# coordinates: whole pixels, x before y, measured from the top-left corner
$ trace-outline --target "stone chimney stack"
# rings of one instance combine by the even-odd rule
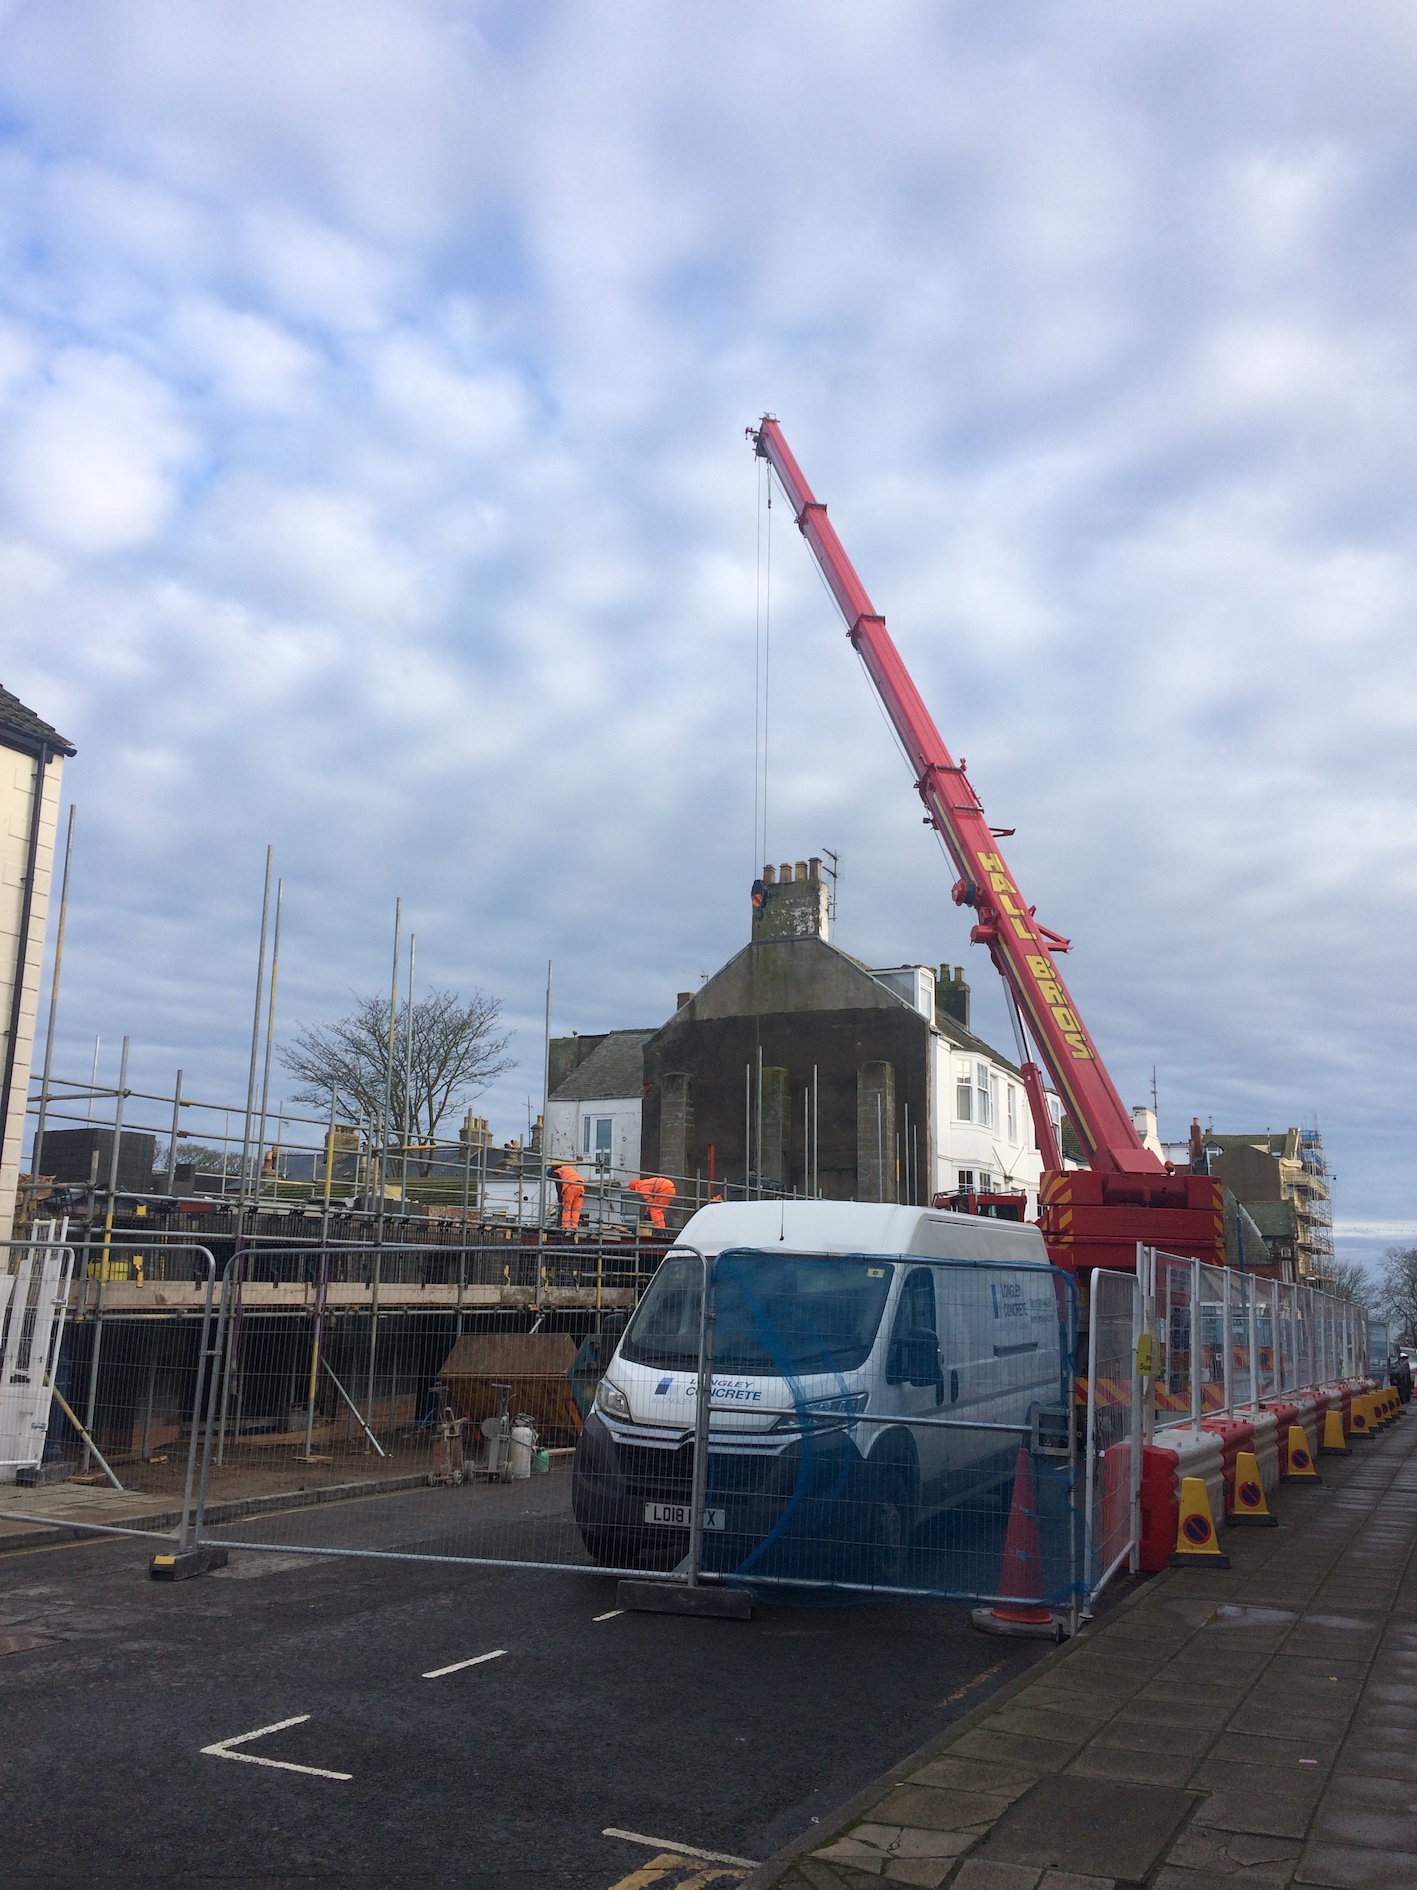
[[[829,938],[829,889],[821,874],[821,860],[814,856],[808,860],[764,866],[762,878],[754,884],[752,895],[752,937],[753,941],[817,937],[825,941]]]
[[[963,966],[952,969],[948,964],[942,964],[936,987],[936,1009],[967,1029],[970,1027],[970,988],[965,979]]]

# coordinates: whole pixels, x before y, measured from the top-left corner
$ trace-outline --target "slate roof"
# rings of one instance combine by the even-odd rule
[[[1264,1236],[1296,1238],[1298,1229],[1296,1204],[1291,1200],[1274,1202],[1251,1202],[1245,1204],[1248,1213]]]
[[[76,753],[75,746],[18,699],[14,694],[0,686],[0,744],[36,755],[43,746],[67,757]]]
[[[1254,1148],[1278,1157],[1286,1155],[1287,1132],[1258,1132],[1251,1134],[1219,1133],[1207,1130],[1204,1136],[1205,1143],[1224,1152],[1242,1148]]]
[[[643,1046],[657,1031],[648,1028],[619,1030],[608,1033],[603,1041],[552,1093],[552,1100],[590,1100],[638,1097],[644,1091]]]

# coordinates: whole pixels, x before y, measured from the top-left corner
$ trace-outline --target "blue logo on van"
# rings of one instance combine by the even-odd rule
[[[659,1396],[666,1395],[670,1390],[673,1382],[671,1376],[666,1376],[661,1379],[656,1387],[654,1395]]]

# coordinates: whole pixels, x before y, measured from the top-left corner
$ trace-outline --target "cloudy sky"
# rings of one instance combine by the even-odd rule
[[[1415,1237],[1413,615],[1417,600],[1417,21],[1402,2],[860,0],[540,0],[0,0],[0,678],[79,745],[67,777],[79,820],[58,1067],[85,1075],[98,1033],[109,1080],[126,1031],[140,1082],[243,1097],[264,846],[285,878],[284,1022],[329,1019],[385,979],[392,900],[402,894],[427,980],[503,997],[521,1064],[486,1100],[498,1134],[515,1133],[538,1090],[544,964],[554,958],[557,1029],[655,1023],[744,940],[754,865],[754,618],[762,516],[744,425],[775,410],[996,824],[1039,916],[1075,940],[1067,976],[1128,1102],[1159,1090],[1164,1133],[1321,1124],[1350,1254]],[[971,960],[965,926],[897,755],[800,541],[773,520],[768,857],[842,854],[839,943],[871,962]],[[1008,1044],[988,964],[971,952],[984,1028]]]

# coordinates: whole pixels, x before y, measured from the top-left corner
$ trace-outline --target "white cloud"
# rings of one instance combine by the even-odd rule
[[[504,991],[534,1071],[540,967],[553,954],[565,1025],[652,1021],[742,940],[751,865],[754,469],[740,430],[776,409],[956,751],[964,751],[1031,899],[1077,943],[1068,978],[1129,1100],[1158,1072],[1164,1117],[1257,1127],[1319,1117],[1360,1238],[1410,1212],[1411,947],[1417,903],[1412,754],[1417,583],[1412,90],[1417,32],[1394,0],[1353,13],[1261,0],[1243,14],[1187,1],[1060,0],[1021,12],[912,0],[513,8],[498,0],[223,0],[178,13],[156,0],[29,0],[0,14],[0,394],[4,680],[73,735],[83,848],[65,998],[67,1051],[95,1029],[238,1090],[254,887],[271,836],[288,876],[290,1014],[325,1014],[379,978],[393,893],[415,909],[429,977]],[[797,538],[779,509],[774,540],[771,850],[842,849],[842,942],[869,959],[975,959],[901,765]],[[983,1019],[1008,1041],[987,966],[971,964]],[[532,1074],[493,1099],[510,1127]]]
[[[141,546],[157,536],[175,503],[177,474],[195,452],[195,441],[181,424],[168,389],[121,357],[76,348],[59,351],[46,372],[13,400],[4,431],[4,489],[13,518],[42,542],[86,556]]]

